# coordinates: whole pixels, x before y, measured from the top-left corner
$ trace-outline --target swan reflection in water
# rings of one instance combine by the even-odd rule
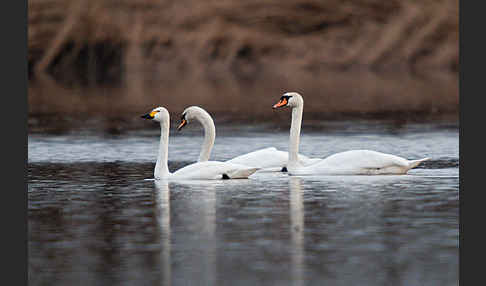
[[[301,177],[289,177],[289,186],[290,192],[289,196],[290,208],[290,221],[291,243],[291,255],[292,277],[292,285],[304,285],[304,255],[305,257],[304,248],[304,215],[303,194],[301,188]]]
[[[160,227],[161,239],[161,247],[160,260],[161,270],[163,285],[171,285],[171,239],[170,216],[170,194],[169,185],[168,181],[164,180],[155,180],[156,192],[156,205],[158,209],[158,219]]]
[[[160,258],[160,271],[164,285],[183,284],[188,281],[198,281],[206,285],[214,285],[219,277],[224,274],[218,273],[218,268],[224,269],[225,258],[219,261],[218,256],[224,254],[219,252],[225,242],[224,236],[217,235],[216,230],[217,219],[216,215],[218,198],[223,201],[229,193],[217,191],[243,187],[250,188],[254,186],[251,180],[241,180],[171,181],[155,180],[160,234],[161,249]],[[351,184],[339,201],[352,205],[359,202],[363,196],[374,195],[381,195],[381,191],[396,184],[401,184],[418,179],[411,175],[396,176],[320,176],[312,177],[286,176],[284,183],[288,186],[288,213],[289,223],[286,227],[290,236],[288,241],[290,272],[290,280],[293,285],[304,285],[306,278],[306,269],[310,271],[312,266],[306,265],[305,236],[304,232],[305,228],[304,185],[310,183],[319,185],[322,189],[322,193],[333,192],[335,185],[341,185],[345,181]],[[276,179],[282,178],[275,175]],[[220,215],[225,215],[223,210]]]
[[[219,181],[197,181],[193,180],[169,182],[165,180],[155,180],[155,184],[157,196],[157,204],[160,209],[159,217],[161,232],[161,269],[163,285],[179,284],[185,281],[199,281],[204,285],[214,285],[216,277],[216,239],[215,235],[216,225],[216,186],[227,183]],[[170,193],[169,184],[174,185],[176,192]],[[171,265],[178,265],[173,269]]]
[[[179,284],[174,280],[199,281],[205,285],[212,285],[216,284],[217,270],[216,208],[216,188],[235,184],[239,185],[242,182],[232,181],[185,181],[169,182],[165,180],[155,180],[157,206],[161,237],[160,269],[162,277],[163,285]],[[291,241],[291,251],[292,285],[303,285],[304,279],[304,214],[303,195],[301,189],[301,177],[288,177],[289,190],[289,206]],[[173,186],[176,191],[171,193],[169,185]],[[177,265],[176,269],[171,267]]]

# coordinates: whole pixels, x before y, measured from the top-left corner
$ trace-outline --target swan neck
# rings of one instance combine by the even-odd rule
[[[169,125],[169,121],[165,122],[160,122],[161,132],[158,155],[156,164],[154,172],[154,177],[157,179],[161,179],[169,177],[168,160],[168,153]]]
[[[289,150],[289,159],[288,167],[296,166],[298,163],[298,157],[300,138],[301,125],[302,119],[303,109],[303,105],[299,105],[292,109],[292,119],[290,131]]]
[[[216,134],[214,122],[210,115],[206,113],[202,113],[197,116],[197,120],[201,123],[204,129],[204,140],[201,149],[199,157],[198,162],[204,162],[209,160],[214,143]]]

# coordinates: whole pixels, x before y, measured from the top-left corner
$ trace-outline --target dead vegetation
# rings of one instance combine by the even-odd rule
[[[334,113],[422,112],[458,112],[458,0],[413,1],[350,0],[346,1],[286,0],[249,1],[221,0],[198,1],[194,0],[70,0],[29,0],[29,63],[31,84],[29,88],[29,110],[33,113],[73,111],[82,112],[105,112],[114,108],[134,112],[157,105],[164,105],[171,109],[179,110],[190,104],[200,104],[215,112],[242,112],[257,115],[267,112],[269,106],[282,91],[291,90],[301,91],[306,99],[306,111]]]

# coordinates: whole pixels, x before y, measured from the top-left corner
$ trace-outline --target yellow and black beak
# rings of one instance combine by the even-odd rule
[[[288,102],[287,98],[283,97],[285,98],[282,98],[278,101],[279,102],[273,105],[273,109],[274,109],[286,106],[288,103]]]
[[[154,118],[154,117],[157,112],[155,111],[153,111],[149,113],[141,116],[141,118],[147,119],[151,119],[150,120]]]
[[[180,131],[183,127],[187,125],[187,123],[186,119],[182,119],[180,124],[177,128],[178,131]]]

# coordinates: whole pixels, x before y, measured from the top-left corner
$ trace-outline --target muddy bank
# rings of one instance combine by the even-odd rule
[[[178,113],[188,105],[201,105],[215,114],[246,118],[271,118],[268,107],[285,91],[299,91],[305,96],[305,112],[316,118],[331,118],[344,115],[363,116],[402,116],[406,114],[423,114],[435,116],[458,113],[458,1],[358,1],[194,1],[85,1],[33,0],[29,3],[29,111],[31,116],[58,113],[128,116],[159,105],[166,106],[171,112]]]

